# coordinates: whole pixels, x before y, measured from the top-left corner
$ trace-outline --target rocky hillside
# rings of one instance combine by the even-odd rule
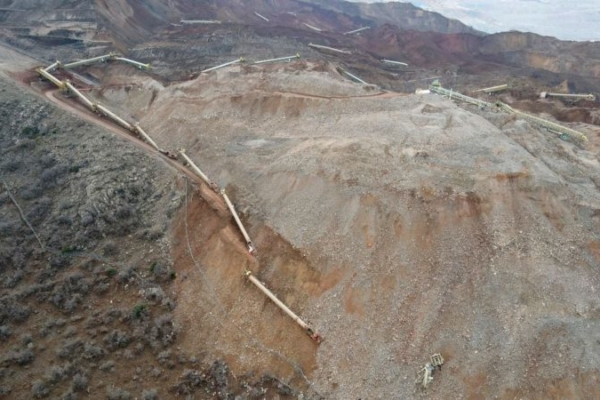
[[[174,289],[182,276],[172,257],[171,226],[184,209],[186,191],[194,191],[194,185],[175,173],[173,169],[112,134],[73,117],[0,78],[0,115],[7,123],[0,128],[0,350],[0,398],[59,399],[97,398],[120,399],[140,398],[147,400],[189,395],[198,398],[232,398],[240,393],[252,397],[269,390],[285,399],[298,392],[270,376],[259,374],[239,380],[231,374],[228,365],[219,358],[207,357],[202,349],[181,350],[182,324],[174,317],[178,294]]]
[[[270,17],[275,25],[291,27],[303,30],[310,30],[303,23],[313,24],[324,30],[343,32],[354,29],[356,24],[373,25],[392,23],[405,29],[430,30],[447,33],[474,31],[457,21],[445,19],[439,14],[424,11],[407,4],[374,5],[358,7],[350,3],[289,0],[275,2],[263,0],[242,1],[195,1],[179,0],[165,4],[161,1],[152,0],[141,3],[127,0],[90,2],[84,1],[46,1],[34,0],[20,1],[4,0],[0,8],[0,19],[6,32],[10,32],[13,39],[48,42],[52,36],[56,43],[68,44],[72,43],[85,44],[89,40],[110,40],[119,45],[129,45],[141,42],[171,23],[178,23],[182,19],[216,19],[227,23],[254,24],[263,21],[253,13],[258,12]]]

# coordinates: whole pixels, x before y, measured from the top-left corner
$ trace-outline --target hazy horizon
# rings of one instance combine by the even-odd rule
[[[580,0],[576,1],[562,0],[418,0],[408,1],[400,0],[400,2],[413,4],[424,9],[437,12],[449,18],[457,19],[473,28],[490,33],[514,30],[531,32],[547,36],[553,36],[563,40],[600,40],[600,0]],[[388,2],[392,0],[348,0],[355,2]]]

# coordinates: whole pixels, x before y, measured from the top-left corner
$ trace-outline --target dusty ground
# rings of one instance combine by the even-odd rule
[[[476,113],[435,96],[385,94],[346,81],[325,64],[301,63],[283,67],[251,68],[234,67],[144,95],[143,84],[135,97],[123,97],[120,87],[102,91],[98,98],[140,119],[162,147],[185,148],[210,177],[229,190],[247,222],[259,252],[260,267],[225,242],[237,233],[218,216],[207,218],[200,205],[190,209],[187,232],[181,220],[175,230],[176,257],[193,278],[178,283],[179,319],[187,327],[184,341],[189,347],[210,343],[242,372],[267,366],[294,382],[301,381],[291,365],[300,366],[318,393],[328,398],[418,398],[414,383],[415,374],[433,352],[441,352],[448,361],[425,396],[436,398],[592,398],[598,396],[598,279],[595,272],[600,262],[598,221],[599,137],[594,127],[578,124],[570,125],[589,134],[590,142],[584,150],[503,114]],[[282,313],[244,284],[239,274],[249,267],[293,308],[323,332],[326,340],[317,350]],[[238,340],[243,331],[284,357],[246,348]],[[197,263],[190,262],[189,234]],[[227,314],[233,323],[217,320]],[[214,302],[199,302],[207,294]]]

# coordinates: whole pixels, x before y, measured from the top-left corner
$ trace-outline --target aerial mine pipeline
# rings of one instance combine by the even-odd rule
[[[176,156],[171,152],[161,149],[151,137],[136,123],[131,123],[120,117],[114,112],[102,105],[94,102],[89,99],[68,80],[62,81],[49,72],[60,68],[67,69],[79,66],[112,60],[125,62],[143,70],[149,70],[151,65],[124,58],[112,53],[107,55],[64,64],[58,61],[45,68],[37,68],[36,72],[43,78],[54,84],[60,91],[72,94],[91,111],[107,118],[128,131],[138,135],[155,150],[173,160],[177,160]],[[224,190],[220,189],[218,185],[213,181],[186,155],[184,150],[180,150],[179,153],[185,162],[184,167],[189,167],[188,171],[196,175],[214,191],[222,197],[246,243],[250,255],[256,256],[256,249],[233,204]],[[314,329],[305,322],[280,300],[249,271],[245,271],[245,276],[252,283],[300,326],[311,339],[320,344],[324,338]],[[242,58],[202,71],[207,72],[242,62],[245,60]],[[289,61],[294,58],[300,58],[299,54],[293,56],[267,60],[263,62],[282,61]]]
[[[514,115],[533,124],[546,129],[557,134],[563,140],[572,140],[580,144],[587,142],[587,137],[583,134],[575,130],[547,120],[515,109],[500,101],[493,103],[486,102],[475,98],[464,95],[451,89],[447,89],[442,87],[437,79],[429,87],[430,91],[450,99],[454,99],[478,106],[481,109],[490,109],[494,107],[498,110]],[[501,90],[505,89],[505,84],[497,87],[482,89],[486,91]],[[587,98],[594,95],[583,95]]]

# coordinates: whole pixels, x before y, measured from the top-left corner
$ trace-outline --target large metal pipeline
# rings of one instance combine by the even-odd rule
[[[298,52],[297,54],[293,56],[289,56],[277,58],[263,60],[253,62],[254,65],[272,62],[285,61],[290,61],[293,59],[300,58],[300,54]]]
[[[224,190],[221,190],[221,194],[224,199],[242,234],[246,242],[250,254],[255,255],[256,253],[256,249],[251,240],[237,213],[232,203],[227,195]]]
[[[83,65],[89,65],[98,62],[104,62],[114,58],[118,55],[115,53],[110,53],[105,55],[104,55],[87,59],[80,60],[62,65],[62,69],[67,69],[72,68]]]
[[[304,25],[310,29],[311,29],[318,32],[322,32],[322,29],[319,28],[308,24],[307,23],[303,23]]]
[[[205,73],[232,65],[243,62],[246,60],[244,58],[240,57],[239,59],[229,62],[213,67],[209,68],[205,70],[201,71],[201,73]]]
[[[181,25],[182,24],[220,24],[223,23],[219,20],[183,20],[184,19],[180,20]]]
[[[565,135],[581,142],[587,142],[588,138],[583,134],[577,131],[572,129],[547,120],[537,117],[515,109],[504,103],[499,101],[495,103],[497,107],[509,113],[513,113],[522,118],[539,126],[544,127],[560,135],[561,139],[566,139],[562,136]]]
[[[343,35],[349,35],[363,31],[370,29],[370,27],[363,27],[343,33]]]
[[[49,72],[56,68],[61,66],[61,62],[57,60],[57,61],[44,69],[47,72]]]
[[[344,54],[352,54],[351,52],[346,50],[342,50],[334,48],[327,46],[319,45],[311,43],[309,43],[308,46],[311,47],[318,49],[322,49],[336,52]]]
[[[70,81],[66,80],[65,83],[66,89],[67,89],[77,97],[78,97],[80,101],[84,103],[91,111],[95,112],[97,108],[96,104],[91,101],[86,97],[76,88],[72,85]]]
[[[508,84],[501,84],[503,85],[499,85],[491,87],[481,89],[474,91],[477,92],[484,92],[489,94],[490,93],[501,91],[507,89],[508,89]]]
[[[389,60],[384,58],[384,59],[381,60],[382,62],[383,63],[395,65],[408,66],[408,64],[406,63],[393,60]]]
[[[164,152],[164,150],[160,149],[158,146],[154,141],[139,125],[140,124],[135,124],[134,127],[135,132],[136,132],[148,143],[158,151],[160,152]]]
[[[255,11],[254,14],[262,19],[267,22],[270,22],[268,18],[267,18]]]
[[[134,126],[121,118],[111,111],[109,110],[105,107],[99,104],[96,105],[98,111],[105,115],[107,117],[112,120],[126,129],[133,132],[135,131]]]
[[[36,72],[40,75],[54,84],[60,89],[63,90],[65,87],[65,83],[52,75],[43,68],[42,69],[41,67],[36,69]]]
[[[220,193],[220,190],[217,184],[209,179],[207,175],[203,173],[203,172],[185,153],[185,149],[180,149],[179,153],[184,159],[191,168],[203,181],[206,184],[214,190],[215,192]]]
[[[251,282],[268,297],[283,311],[297,323],[307,334],[311,339],[318,343],[322,343],[323,339],[319,333],[313,329],[281,301],[265,286],[248,270],[244,273],[250,282]]]
[[[515,109],[504,103],[499,101],[495,103],[498,108],[506,112],[514,114],[539,126],[541,126],[559,134],[562,139],[570,137],[584,143],[588,140],[586,136],[579,132],[570,128],[558,124],[526,113]],[[448,96],[450,99],[455,98],[478,106],[481,108],[486,108],[491,106],[492,104],[443,88],[437,80],[430,85],[431,91],[444,96]]]
[[[541,92],[540,97],[540,98],[555,97],[571,98],[578,99],[585,99],[593,101],[595,101],[595,95],[591,94],[570,94]]]
[[[491,106],[492,104],[472,97],[466,96],[458,92],[444,88],[440,85],[439,81],[434,81],[430,86],[430,90],[435,93],[439,94],[443,96],[447,96],[450,99],[455,99],[463,101],[477,106],[480,108],[486,108]]]
[[[142,70],[148,70],[152,69],[150,63],[146,64],[133,60],[123,57],[114,57],[115,62],[116,61],[121,61],[132,65]]]
[[[368,83],[351,73],[343,69],[341,69],[342,73],[346,74],[347,75],[358,82],[363,84],[368,85]]]

